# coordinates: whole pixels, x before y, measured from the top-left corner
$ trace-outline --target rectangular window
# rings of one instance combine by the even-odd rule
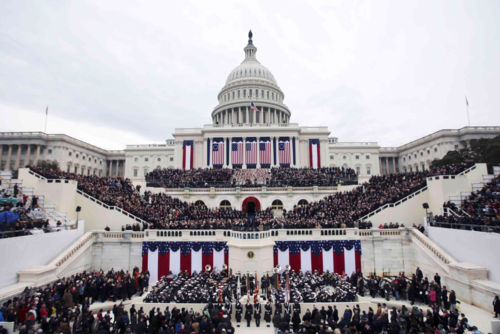
[[[455,145],[455,150],[458,150],[459,149],[459,145]]]
[[[145,162],[148,162],[149,160],[147,156],[145,159]]]
[[[359,155],[357,155],[355,156],[356,160],[359,160]]]
[[[137,157],[133,159],[135,160],[133,161],[138,162],[138,158]]]
[[[334,158],[333,154],[332,156],[331,154],[330,159],[333,160]]]
[[[144,169],[144,175],[145,177],[148,172],[148,169]]]
[[[170,158],[171,163],[174,159],[173,157],[170,157]]]
[[[434,152],[437,152],[437,148],[434,148]]]
[[[356,172],[359,176],[360,172],[360,167],[356,167]]]
[[[134,169],[134,177],[137,177],[138,173],[138,169]]]
[[[370,175],[371,173],[371,167],[367,167],[367,175]]]
[[[366,155],[366,159],[369,160],[370,158],[370,156],[368,155]]]
[[[52,149],[48,149],[48,154],[52,154]]]

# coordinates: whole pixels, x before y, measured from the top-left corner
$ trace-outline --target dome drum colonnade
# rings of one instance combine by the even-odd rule
[[[219,105],[215,107],[212,113],[212,118],[213,124],[221,126],[225,125],[260,124],[289,124],[291,113],[286,105],[283,104],[284,94],[280,88],[271,72],[256,59],[257,48],[253,45],[252,34],[250,31],[248,45],[244,48],[245,56],[244,61],[230,73],[224,86],[218,96]],[[258,111],[252,110],[251,103],[253,102]]]

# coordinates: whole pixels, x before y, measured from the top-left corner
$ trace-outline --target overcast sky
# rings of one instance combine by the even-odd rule
[[[217,96],[231,70],[242,62],[249,28],[253,31],[258,60],[271,71],[285,94],[285,103],[292,112],[291,122],[306,126],[327,125],[332,135],[343,141],[376,141],[382,146],[398,146],[441,129],[460,128],[468,124],[464,96],[468,96],[471,125],[483,126],[500,125],[500,1],[351,1],[126,1],[50,1],[2,0],[0,7],[0,131],[44,131],[45,109],[49,105],[47,133],[63,133],[107,149],[123,149],[126,144],[159,143],[171,138],[175,128],[198,127],[211,122],[210,113],[217,104]]]

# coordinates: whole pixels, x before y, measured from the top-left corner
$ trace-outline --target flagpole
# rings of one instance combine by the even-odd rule
[[[47,126],[48,112],[48,107],[47,105],[46,112],[46,116],[45,127],[44,132],[46,135],[47,131],[46,130]]]
[[[468,119],[468,125],[470,128],[470,121],[469,112],[468,108],[469,106],[468,102],[467,97],[465,97],[466,99],[466,107]]]

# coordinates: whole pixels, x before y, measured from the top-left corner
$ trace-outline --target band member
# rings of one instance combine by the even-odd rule
[[[245,307],[245,318],[247,321],[247,327],[250,327],[250,322],[252,318],[253,308],[249,301],[248,301]]]
[[[237,323],[237,327],[240,327],[240,323],[241,323],[243,309],[242,305],[238,300],[235,307],[236,314],[235,312],[235,318]]]
[[[258,303],[255,305],[254,312],[254,317],[256,324],[257,327],[260,327],[261,313],[261,305],[262,304]]]
[[[272,307],[270,301],[269,303],[269,300],[265,306],[265,311],[264,320],[266,321],[267,327],[270,327],[271,317],[272,311]]]

